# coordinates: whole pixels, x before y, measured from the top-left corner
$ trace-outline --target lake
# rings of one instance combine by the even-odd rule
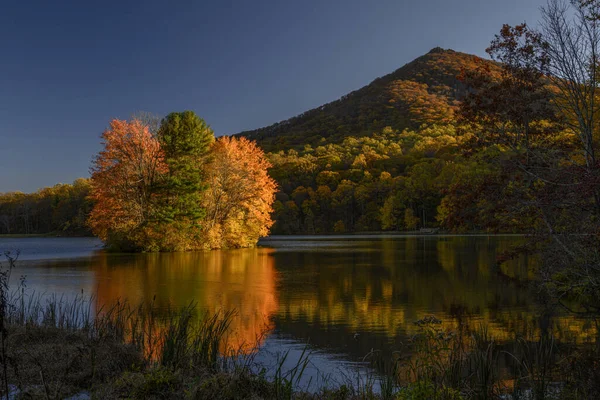
[[[159,311],[182,306],[195,302],[201,310],[213,311],[235,309],[237,313],[232,324],[231,340],[246,349],[261,348],[256,357],[258,362],[269,364],[284,351],[291,350],[290,363],[307,345],[311,353],[312,377],[326,371],[337,382],[367,368],[362,359],[373,350],[385,355],[400,349],[418,329],[414,322],[432,315],[442,321],[442,326],[450,328],[461,322],[474,327],[484,324],[499,341],[513,338],[515,333],[534,333],[551,329],[559,339],[583,341],[596,337],[595,328],[585,321],[548,311],[526,284],[535,272],[536,258],[522,257],[497,268],[497,256],[523,241],[520,236],[353,236],[303,236],[273,237],[261,240],[259,248],[188,253],[142,254],[111,254],[103,252],[100,241],[90,238],[0,238],[0,251],[20,249],[21,253],[14,275],[25,275],[27,291],[48,294],[54,293],[72,296],[83,293],[96,296],[99,304],[114,303],[117,299],[153,304]]]

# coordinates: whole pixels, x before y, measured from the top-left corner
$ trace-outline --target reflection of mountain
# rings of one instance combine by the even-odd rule
[[[232,323],[229,344],[236,347],[242,345],[248,349],[257,346],[263,333],[272,329],[271,316],[277,311],[278,303],[275,287],[276,273],[268,250],[256,249],[244,249],[232,251],[217,251],[193,253],[147,254],[120,256],[104,255],[95,260],[95,269],[97,281],[97,292],[99,303],[112,303],[118,298],[126,298],[134,304],[141,302],[150,303],[154,301],[155,306],[161,309],[184,306],[194,302],[200,310],[205,310],[212,313],[221,310],[236,310],[237,314]]]
[[[490,333],[498,339],[514,338],[514,333],[539,332],[540,327],[553,327],[559,337],[576,332],[580,339],[595,335],[593,329],[586,330],[583,322],[565,316],[539,318],[542,311],[532,292],[518,283],[519,279],[527,279],[535,262],[533,258],[516,260],[503,267],[503,273],[517,280],[499,280],[496,268],[496,257],[520,239],[508,237],[423,237],[419,238],[386,239],[367,243],[369,248],[361,252],[362,242],[357,240],[354,247],[340,247],[338,251],[306,252],[289,250],[274,253],[275,264],[281,275],[282,286],[287,289],[280,294],[280,309],[276,321],[278,330],[294,335],[317,345],[349,352],[360,358],[377,345],[382,349],[394,347],[416,332],[415,321],[432,314],[441,319],[446,327],[455,326],[459,317],[469,320],[470,326],[489,325]],[[361,333],[354,341],[354,332]]]

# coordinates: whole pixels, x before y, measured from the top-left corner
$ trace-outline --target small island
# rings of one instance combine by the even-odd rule
[[[93,161],[90,196],[94,204],[89,217],[89,224],[93,233],[103,240],[109,250],[128,251],[183,251],[226,248],[253,247],[261,236],[266,236],[272,223],[271,214],[276,184],[266,171],[270,164],[256,144],[244,138],[222,137],[215,141],[213,130],[191,110],[179,113],[172,113],[162,119],[156,132],[151,132],[148,124],[136,119],[129,121],[113,120],[102,136],[104,148]]]

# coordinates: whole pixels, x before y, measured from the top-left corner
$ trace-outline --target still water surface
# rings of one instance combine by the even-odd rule
[[[153,254],[106,254],[98,240],[87,238],[36,238],[0,239],[0,251],[21,249],[16,275],[26,275],[27,289],[39,293],[94,294],[100,304],[126,299],[132,303],[151,302],[160,310],[196,303],[200,309],[211,311],[235,309],[237,313],[232,325],[232,340],[247,348],[261,347],[257,360],[267,363],[283,351],[292,349],[291,360],[308,344],[312,352],[312,368],[343,376],[350,376],[370,350],[379,350],[386,354],[399,349],[417,329],[414,322],[432,314],[449,327],[455,326],[460,320],[474,326],[487,325],[494,336],[500,340],[514,337],[514,333],[538,332],[542,329],[552,329],[559,338],[583,340],[595,337],[595,330],[584,321],[564,315],[549,314],[524,283],[533,276],[537,260],[524,257],[498,268],[496,261],[499,255],[523,239],[517,236],[389,236],[272,237],[261,241],[260,248],[190,253]]]

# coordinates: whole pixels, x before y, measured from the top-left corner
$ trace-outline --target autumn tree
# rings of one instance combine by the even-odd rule
[[[144,125],[148,127],[149,132],[153,135],[157,135],[159,129],[161,125],[162,119],[161,117],[155,114],[145,111],[139,111],[132,114],[130,119],[140,121]]]
[[[396,200],[395,196],[391,195],[385,200],[383,207],[381,207],[380,215],[381,227],[384,230],[392,230],[398,227],[398,219],[395,207]]]
[[[270,165],[263,152],[255,143],[244,138],[221,137],[211,147],[211,159],[206,168],[208,189],[203,195],[202,205],[206,208],[206,217],[204,223],[204,230],[206,234],[206,245],[211,248],[219,248],[248,247],[253,246],[260,237],[267,235],[273,222],[271,218],[272,206],[275,199],[276,183],[267,173],[267,169]]]
[[[547,45],[541,34],[531,29],[524,23],[513,27],[505,24],[486,51],[492,59],[500,63],[500,70],[493,69],[490,63],[478,60],[476,69],[463,70],[460,79],[468,85],[472,90],[461,103],[461,116],[470,122],[483,127],[478,138],[486,143],[498,143],[515,148],[522,148],[527,154],[528,163],[532,135],[544,133],[544,130],[536,130],[536,121],[553,118],[554,113],[550,103],[552,95],[546,75],[548,71],[549,57],[547,51]]]
[[[91,197],[95,203],[89,218],[89,223],[94,234],[101,238],[110,247],[129,250],[147,250],[153,247],[151,238],[155,233],[155,223],[161,211],[157,195],[157,188],[163,181],[168,169],[163,152],[157,139],[152,136],[147,127],[137,120],[130,121],[112,120],[110,126],[102,135],[104,149],[95,157],[91,170]]]
[[[524,24],[513,27],[505,25],[487,50],[494,59],[503,63],[500,77],[484,76],[474,88],[474,94],[468,97],[462,109],[470,121],[483,127],[480,137],[496,139],[502,146],[498,146],[498,181],[487,179],[476,193],[476,203],[480,211],[483,204],[494,204],[487,213],[499,217],[498,210],[503,209],[501,221],[527,221],[529,226],[535,229],[535,240],[528,241],[528,251],[538,251],[541,257],[540,278],[553,298],[565,305],[564,299],[577,305],[580,312],[600,313],[599,256],[600,172],[598,158],[598,80],[600,33],[598,11],[600,2],[583,0],[550,0],[543,9],[539,31],[533,31]],[[442,201],[443,214],[452,209],[459,210],[464,202]],[[458,194],[465,185],[452,185],[451,190]],[[466,187],[472,188],[477,179],[470,179]],[[468,200],[468,195],[453,198]]]
[[[561,165],[556,181],[546,185],[543,194],[545,228],[552,239],[553,246],[546,246],[542,254],[544,263],[543,276],[553,297],[560,299],[576,300],[580,308],[595,315],[600,314],[600,259],[597,254],[600,247],[600,225],[598,221],[600,214],[600,161],[598,157],[598,122],[600,107],[598,96],[600,58],[600,3],[596,0],[574,0],[569,2],[550,0],[542,10],[541,32],[547,43],[550,75],[557,90],[556,107],[568,129],[574,135],[573,148]],[[579,235],[555,235],[565,231]]]
[[[420,220],[419,218],[415,216],[413,211],[412,208],[407,208],[405,211],[404,220],[404,224],[408,230],[414,230],[418,227]]]
[[[591,198],[595,214],[600,213],[600,192],[596,184],[598,172],[596,129],[599,108],[597,102],[600,35],[598,13],[599,1],[578,0],[570,1],[550,0],[542,10],[542,20],[539,31],[533,31],[524,24],[513,27],[505,25],[493,41],[487,52],[495,59],[503,63],[503,72],[498,84],[489,87],[475,88],[476,95],[468,97],[463,107],[464,115],[479,114],[481,120],[495,118],[513,127],[522,126],[527,150],[531,147],[528,134],[535,127],[547,135],[532,154],[534,158],[532,168],[527,168],[533,182],[538,180],[560,192],[564,185],[570,193],[576,188],[584,204],[590,200],[583,199],[587,194]],[[547,210],[557,207],[564,198],[562,194],[553,201],[553,206],[540,208],[548,230],[554,232],[553,223]],[[478,101],[479,92],[488,93],[491,87],[494,94],[489,94],[487,101]],[[541,119],[555,119],[554,126],[543,123]],[[582,203],[576,207],[582,209],[588,207]],[[544,203],[549,206],[550,198],[545,198]]]
[[[578,181],[592,189],[596,214],[600,214],[600,190],[595,184],[599,172],[597,130],[597,125],[600,114],[600,103],[597,98],[600,73],[600,3],[596,0],[575,0],[569,3],[556,0],[550,0],[547,6],[542,9],[542,33],[546,41],[549,60],[549,68],[553,84],[558,88],[556,105],[565,122],[578,138],[578,150],[573,161],[577,164],[583,164]],[[580,153],[583,157],[583,163],[578,163]]]

